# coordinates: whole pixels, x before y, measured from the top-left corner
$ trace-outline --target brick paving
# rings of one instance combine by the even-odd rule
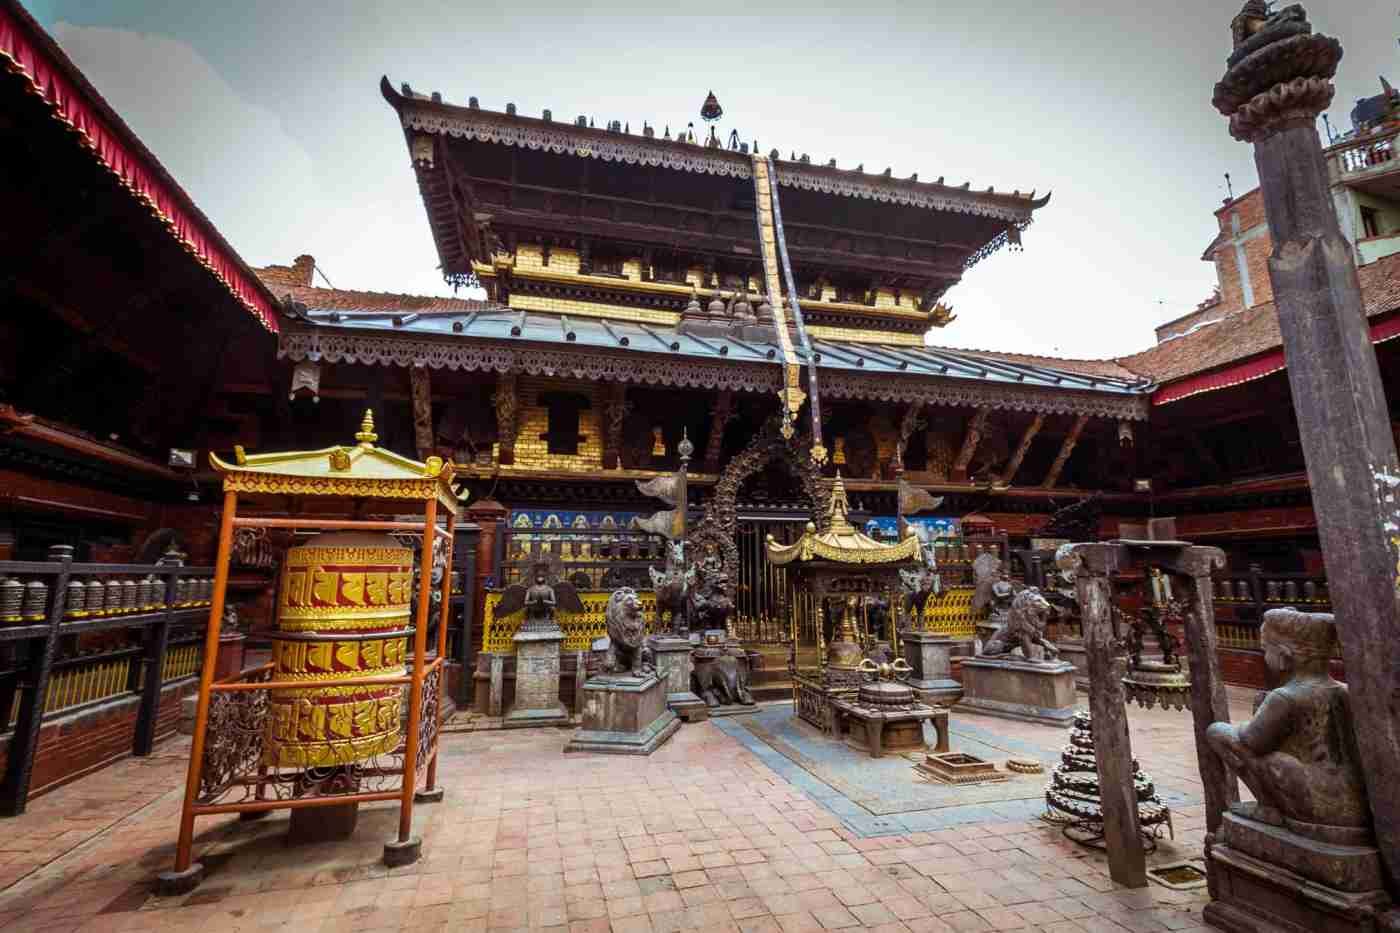
[[[1057,828],[1034,818],[996,818],[922,832],[874,835],[784,776],[714,722],[686,726],[648,760],[562,754],[568,730],[484,731],[445,734],[442,769],[447,800],[414,810],[424,856],[417,864],[388,871],[379,860],[397,822],[393,806],[365,805],[352,841],[294,848],[283,845],[286,812],[255,823],[213,817],[198,823],[197,850],[211,869],[203,886],[181,898],[156,898],[150,880],[171,861],[188,742],[169,741],[149,760],[128,759],[37,799],[23,816],[0,823],[0,928],[7,930],[391,931],[548,929],[573,933],[664,933],[693,929],[763,933],[865,928],[886,931],[1024,930],[1051,933],[1200,930],[1204,891],[1124,890],[1109,881],[1103,855],[1065,841]],[[1131,711],[1136,752],[1164,789],[1192,799],[1199,796],[1188,714]],[[1063,730],[954,713],[977,729],[1048,748],[1064,743]],[[1177,808],[1175,843],[1164,844],[1154,862],[1199,856],[1203,822],[1199,806]],[[1249,699],[1242,693],[1231,701],[1244,714]]]

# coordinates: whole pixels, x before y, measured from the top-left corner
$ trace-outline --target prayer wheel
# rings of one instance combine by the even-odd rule
[[[317,769],[350,764],[394,749],[400,740],[401,685],[315,686],[318,680],[402,676],[408,650],[414,553],[388,536],[353,532],[324,533],[286,552],[276,630],[272,637],[273,678],[278,681],[305,681],[307,687],[273,691],[263,756],[264,764]]]

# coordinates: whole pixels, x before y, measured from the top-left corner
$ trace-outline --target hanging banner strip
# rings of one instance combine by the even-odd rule
[[[770,166],[767,158],[756,153],[753,157],[753,168],[758,234],[763,262],[765,287],[772,312],[779,346],[782,353],[785,377],[779,394],[782,405],[782,434],[790,438],[793,434],[796,415],[805,399],[805,395],[800,387],[800,366],[788,329],[778,269],[777,235],[775,230]]]

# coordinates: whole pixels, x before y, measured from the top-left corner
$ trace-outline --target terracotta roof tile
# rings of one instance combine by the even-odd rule
[[[1281,347],[1282,343],[1276,307],[1272,301],[1233,314],[1193,332],[1165,341],[1137,354],[1120,358],[1118,362],[1131,371],[1163,383],[1217,368]],[[1400,308],[1400,254],[1395,254],[1360,267],[1358,271],[1366,314],[1371,317]]]
[[[1041,366],[1083,375],[1104,377],[1129,380],[1135,379],[1139,374],[1127,369],[1116,360],[1111,359],[1091,360],[1027,354],[1023,354],[981,349],[960,349],[935,345],[931,345],[929,349],[944,350],[954,353],[964,353],[1001,360],[1008,362]]]
[[[402,311],[470,311],[498,307],[495,303],[462,298],[423,296],[393,293],[336,289],[299,285],[291,278],[298,273],[288,267],[275,265],[254,270],[263,283],[279,298],[288,297],[312,309],[329,310]]]

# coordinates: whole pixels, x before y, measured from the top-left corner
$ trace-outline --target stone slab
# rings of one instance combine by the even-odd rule
[[[1075,690],[1075,668],[1066,662],[1036,663],[1014,658],[993,658],[977,657],[964,660],[962,667],[964,694],[958,707],[1005,718],[1054,725],[1068,725],[1073,717],[1077,701]]]
[[[667,694],[667,706],[686,722],[703,721],[709,717],[709,711],[702,699],[691,690],[691,674],[693,667],[691,652],[694,647],[689,639],[667,636],[654,636],[647,641],[654,654],[658,677],[663,681]]]
[[[1356,893],[1379,890],[1383,887],[1383,870],[1378,849],[1372,846],[1339,845],[1308,839],[1281,827],[1246,818],[1228,811],[1224,814],[1221,830],[1221,841],[1232,849],[1270,864],[1280,865],[1313,882],[1341,891]]]
[[[1090,682],[1088,670],[1087,651],[1082,641],[1076,640],[1067,640],[1057,643],[1060,659],[1074,666],[1077,686],[1087,690]]]

